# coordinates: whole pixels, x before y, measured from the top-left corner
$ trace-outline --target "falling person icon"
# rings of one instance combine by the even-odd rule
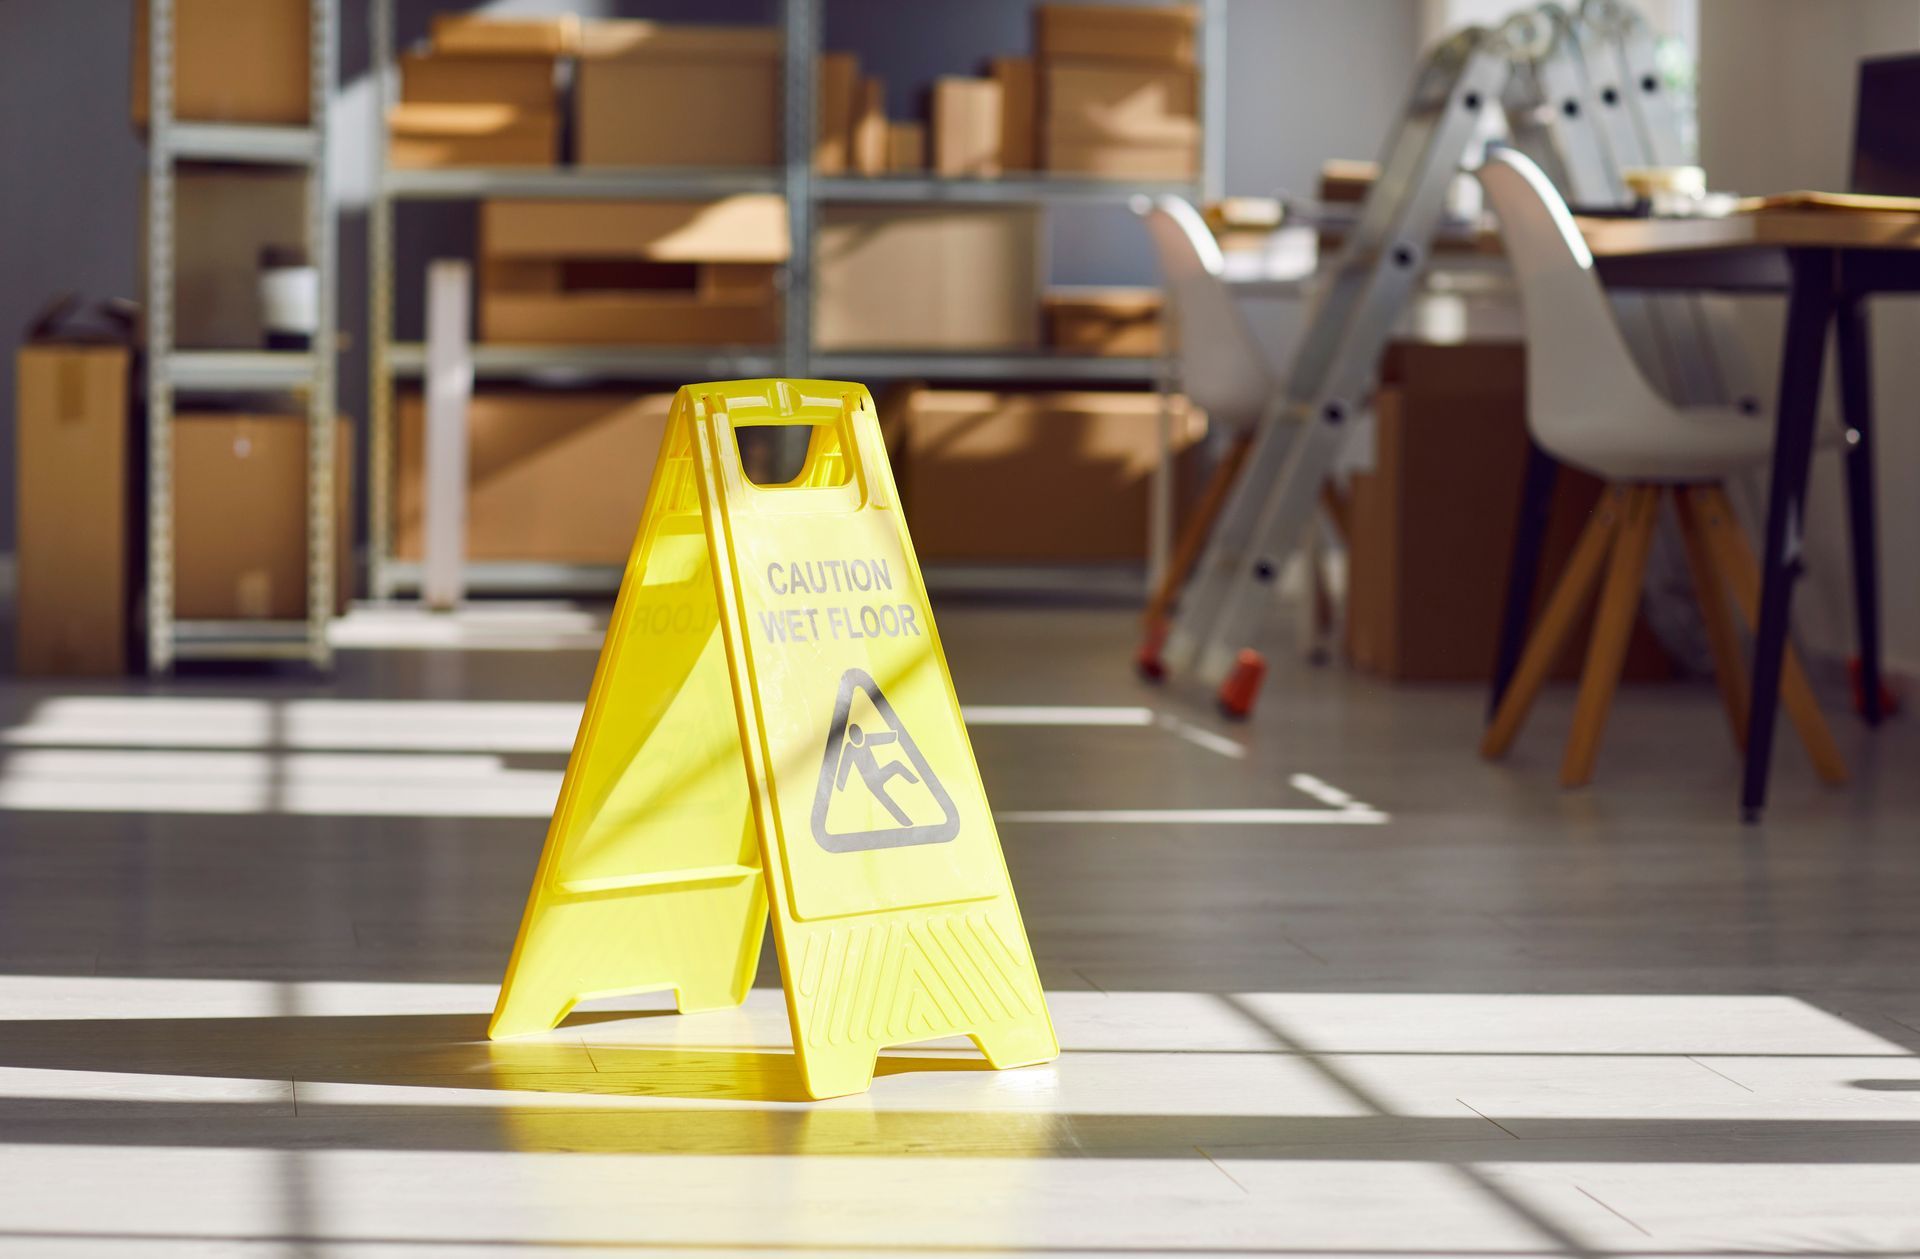
[[[910,768],[896,761],[882,766],[873,751],[874,747],[897,742],[898,735],[890,731],[868,736],[858,724],[848,724],[835,779],[835,791],[844,790],[850,771],[857,768],[865,785],[902,827],[912,826],[912,819],[886,791],[887,784],[895,777],[903,777],[911,784],[918,784],[921,780]]]

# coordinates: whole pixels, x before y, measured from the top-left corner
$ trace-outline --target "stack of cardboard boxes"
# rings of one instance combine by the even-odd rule
[[[399,168],[462,166],[516,167],[554,165],[560,158],[560,130],[556,78],[560,58],[573,52],[578,40],[577,22],[570,18],[503,20],[445,14],[435,17],[431,45],[426,51],[405,54],[400,62],[401,102],[391,110],[388,165]]]

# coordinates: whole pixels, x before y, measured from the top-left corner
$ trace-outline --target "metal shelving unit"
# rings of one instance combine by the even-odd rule
[[[813,236],[818,210],[824,205],[860,203],[1004,204],[1046,206],[1121,204],[1142,193],[1218,197],[1224,168],[1226,0],[1202,0],[1202,175],[1198,181],[1125,181],[1039,173],[996,179],[947,179],[923,176],[817,176],[812,165],[815,130],[815,68],[824,0],[783,0],[783,165],[748,169],[483,169],[387,170],[386,119],[396,95],[394,0],[371,0],[376,168],[381,171],[370,212],[371,414],[369,508],[370,584],[376,599],[419,589],[419,566],[393,558],[394,384],[424,375],[424,347],[394,340],[394,213],[398,203],[514,197],[598,199],[692,199],[758,192],[779,192],[786,200],[792,242],[784,287],[783,335],[779,345],[743,347],[473,346],[473,366],[477,379],[554,384],[662,382],[780,374],[858,379],[1165,386],[1169,378],[1165,360],[1044,353],[967,353],[940,351],[829,352],[814,350],[811,337]],[[617,586],[618,570],[574,565],[468,563],[467,585],[477,591],[545,594],[610,590]],[[1156,482],[1155,501],[1164,509],[1168,486]]]
[[[148,669],[167,673],[178,660],[290,659],[325,668],[331,663],[328,629],[334,601],[334,412],[336,231],[328,179],[328,113],[336,66],[337,0],[310,0],[310,126],[251,126],[184,122],[173,119],[174,0],[149,0],[149,110],[146,273],[147,527],[146,601]],[[299,621],[180,622],[174,615],[172,424],[177,394],[303,393],[308,417],[307,616]],[[306,173],[306,246],[320,282],[316,332],[311,350],[296,352],[179,350],[174,345],[175,177],[180,163],[254,164],[302,168]]]

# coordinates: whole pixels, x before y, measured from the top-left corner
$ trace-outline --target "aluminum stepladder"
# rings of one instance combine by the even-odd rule
[[[1318,484],[1339,452],[1344,422],[1366,404],[1387,339],[1418,279],[1450,185],[1479,130],[1479,113],[1496,98],[1506,114],[1513,143],[1537,158],[1573,202],[1617,208],[1633,203],[1622,172],[1634,166],[1677,164],[1680,130],[1656,69],[1652,33],[1636,11],[1616,0],[1589,0],[1576,15],[1552,3],[1516,15],[1496,32],[1469,27],[1431,53],[1354,232],[1316,306],[1284,391],[1258,434],[1247,468],[1207,547],[1156,662],[1161,669],[1192,670],[1215,691],[1225,713],[1244,717],[1256,695],[1265,664],[1252,644],[1282,561],[1312,519]],[[1738,362],[1725,321],[1708,321],[1697,299],[1619,294],[1615,299],[1623,331],[1643,365],[1682,402],[1724,402],[1732,391],[1716,364]],[[1537,451],[1528,468],[1528,509],[1543,519],[1553,485],[1553,464]],[[1503,636],[1501,677],[1524,639],[1524,614]]]
[[[1265,666],[1248,644],[1271,599],[1283,563],[1317,511],[1319,486],[1340,452],[1352,421],[1363,413],[1375,383],[1381,354],[1425,267],[1427,252],[1444,215],[1451,181],[1508,78],[1508,61],[1494,33],[1477,25],[1458,32],[1428,54],[1368,197],[1315,304],[1286,378],[1259,425],[1241,475],[1215,526],[1153,662],[1162,671],[1192,672],[1217,690],[1224,709],[1234,716],[1247,715]]]

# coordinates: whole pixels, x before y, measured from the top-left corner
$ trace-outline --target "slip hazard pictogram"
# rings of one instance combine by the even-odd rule
[[[874,678],[862,668],[849,668],[841,678],[829,728],[811,816],[813,838],[828,851],[846,852],[952,841],[959,832],[959,815],[952,799]]]

